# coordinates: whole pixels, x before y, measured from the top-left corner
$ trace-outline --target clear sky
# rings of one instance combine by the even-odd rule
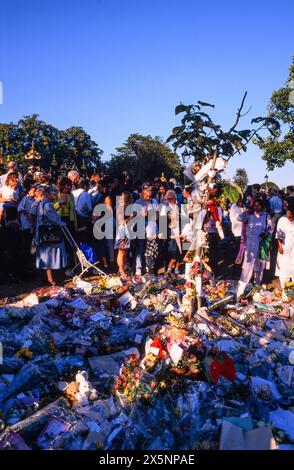
[[[0,122],[16,121],[25,114],[38,113],[42,119],[60,128],[76,125],[84,127],[104,151],[105,160],[133,132],[167,137],[178,122],[173,109],[181,101],[188,105],[199,100],[213,102],[216,106],[213,117],[226,128],[232,123],[244,91],[248,91],[247,105],[253,105],[249,117],[265,115],[268,101],[273,90],[283,85],[288,75],[288,69],[294,48],[294,0],[246,0],[240,1],[217,0],[0,0],[0,79],[3,84],[4,100],[0,108]],[[232,175],[237,167],[246,167],[251,182],[263,182],[266,169],[257,147],[251,146],[246,155],[232,158],[227,174]],[[293,163],[268,175],[280,185],[293,184]],[[245,118],[244,129],[249,124]]]

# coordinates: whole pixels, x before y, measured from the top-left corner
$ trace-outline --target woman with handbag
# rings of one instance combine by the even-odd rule
[[[37,269],[46,270],[47,278],[48,283],[52,286],[56,284],[53,275],[52,270],[61,269],[67,267],[67,259],[65,247],[62,237],[61,227],[67,225],[62,220],[54,208],[53,204],[57,196],[57,188],[49,187],[44,190],[44,198],[37,207],[36,218],[36,232],[35,236],[36,250],[36,265]]]
[[[261,244],[268,239],[272,232],[271,219],[267,213],[263,211],[263,201],[258,199],[254,201],[252,214],[246,211],[246,210],[238,216],[238,220],[245,224],[246,235],[244,259],[242,267],[242,271],[237,289],[237,297],[243,295],[246,286],[250,281],[254,272],[255,284],[260,286],[261,284],[266,263],[266,260],[260,258],[260,254]]]

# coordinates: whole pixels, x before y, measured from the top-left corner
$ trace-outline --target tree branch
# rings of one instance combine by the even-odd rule
[[[259,128],[254,131],[250,137],[246,142],[246,145],[250,142],[255,135],[264,127],[264,124],[262,124]],[[235,154],[240,152],[243,149],[237,149],[232,155],[228,157],[227,162],[229,161],[231,157],[235,155]]]
[[[235,122],[228,132],[229,133],[231,133],[236,127],[239,121],[241,116],[241,112],[244,105],[245,100],[247,95],[247,91],[246,91],[243,97],[240,107],[237,112],[237,116]]]

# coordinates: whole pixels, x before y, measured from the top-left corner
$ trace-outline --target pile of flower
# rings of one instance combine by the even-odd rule
[[[209,284],[204,287],[205,294],[209,299],[213,301],[218,300],[224,298],[228,291],[228,282],[226,281],[221,281],[215,285]]]
[[[209,259],[205,259],[200,262],[201,261],[194,261],[190,269],[190,278],[195,280],[197,276],[201,275],[201,276],[204,281],[210,279],[211,275],[211,269],[207,263]]]
[[[167,385],[163,380],[159,381],[143,369],[136,358],[132,357],[129,362],[122,367],[120,374],[114,386],[114,392],[124,395],[130,402],[134,402],[137,399],[152,401],[156,398],[159,392],[159,389],[165,389]]]
[[[294,300],[294,282],[287,282],[285,285],[285,292],[288,299],[289,300]]]
[[[173,366],[171,370],[177,374],[183,374],[193,376],[195,377],[199,375],[202,371],[202,367],[201,363],[197,357],[197,356],[192,353],[188,351],[185,351],[181,359],[177,364],[176,366]]]

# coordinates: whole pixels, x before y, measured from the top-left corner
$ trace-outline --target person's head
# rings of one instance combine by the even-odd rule
[[[32,198],[36,197],[35,196],[36,190],[36,186],[32,184],[28,189],[27,193],[29,197],[30,196]]]
[[[59,192],[64,194],[65,193],[67,194],[71,192],[72,188],[72,181],[67,177],[63,176],[59,179],[58,184],[58,188]]]
[[[158,191],[160,186],[161,186],[161,182],[162,183],[160,178],[159,177],[155,177],[157,178],[154,178],[153,183],[153,187],[154,187],[156,191]]]
[[[186,185],[184,188],[182,193],[184,198],[189,199],[191,197],[191,193],[192,189],[190,185]]]
[[[167,190],[166,184],[161,182],[159,185],[158,191],[158,195],[159,194],[164,196]]]
[[[258,184],[253,184],[252,187],[252,195],[253,197],[259,193],[259,192],[261,188],[262,187]]]
[[[73,185],[78,186],[80,179],[80,177],[78,171],[74,170],[70,170],[72,171],[69,171],[67,177],[68,175],[68,177],[71,181]]]
[[[131,193],[127,191],[123,191],[119,197],[119,206],[123,207],[127,207],[129,205],[133,203],[133,198]]]
[[[44,188],[37,188],[35,192],[35,199],[39,202],[43,200],[44,198]]]
[[[44,197],[50,202],[54,202],[57,196],[58,191],[55,187],[51,186],[45,188],[44,193]]]
[[[78,188],[87,191],[89,190],[89,180],[85,178],[81,178],[78,185]]]
[[[7,167],[8,172],[17,172],[18,170],[18,166],[17,162],[13,161],[9,161],[11,162],[8,162]]]
[[[94,175],[92,175],[90,179],[90,182],[93,187],[97,187],[99,183],[101,178],[100,179],[100,175],[96,174]]]
[[[278,194],[278,190],[275,188],[271,188],[270,193],[271,196],[277,196]]]
[[[10,172],[7,177],[6,181],[6,185],[10,187],[16,189],[19,184],[19,177],[17,172]]]
[[[35,181],[32,176],[33,175],[28,175],[27,177],[27,174],[25,180],[24,178],[23,186],[26,192],[28,192],[31,186],[35,186]]]
[[[293,200],[290,203],[288,203],[286,210],[286,215],[288,219],[288,220],[293,221],[294,219],[294,201],[293,201],[294,198],[290,198]]]
[[[294,186],[291,185],[286,187],[286,192],[288,196],[293,194],[294,190]]]
[[[174,182],[170,180],[167,184],[168,189],[170,190],[174,190],[175,184],[174,186]]]
[[[171,204],[176,202],[176,195],[175,191],[171,190],[168,190],[165,195],[165,200],[169,203]]]
[[[140,198],[144,201],[148,201],[150,198],[152,194],[152,189],[148,186],[144,186],[144,184],[140,193]]]
[[[263,209],[263,200],[261,199],[256,199],[254,202],[253,207],[253,211],[256,213],[260,213]]]
[[[168,182],[173,184],[173,189],[177,184],[177,182],[175,178],[171,178],[168,180],[170,181]]]
[[[110,177],[106,176],[100,180],[99,187],[100,191],[105,194],[106,193],[110,190],[110,186],[112,181]]]
[[[49,181],[50,179],[49,175],[45,174],[46,173],[41,173],[40,178],[39,176],[39,180],[40,184],[47,185],[49,185]]]

